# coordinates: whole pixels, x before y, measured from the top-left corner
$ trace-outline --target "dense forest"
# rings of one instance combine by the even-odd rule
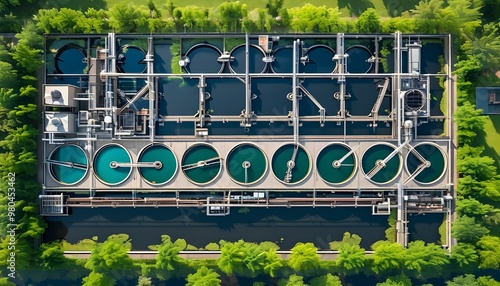
[[[498,275],[500,266],[500,177],[495,160],[484,155],[485,116],[474,107],[476,86],[499,86],[500,82],[496,74],[500,65],[500,2],[493,0],[428,0],[419,2],[412,10],[396,12],[392,18],[381,18],[375,9],[369,8],[356,17],[344,17],[338,9],[308,4],[293,8],[283,8],[283,0],[268,0],[266,7],[249,10],[239,2],[225,2],[211,10],[192,6],[178,7],[170,0],[161,5],[151,0],[144,6],[122,3],[108,8],[81,7],[77,9],[65,8],[62,1],[52,7],[43,1],[25,0],[0,0],[0,31],[6,33],[15,33],[15,38],[2,38],[0,48],[0,246],[0,285],[15,285],[14,281],[28,281],[36,286],[48,279],[83,280],[83,285],[129,285],[132,280],[139,285],[164,285],[170,279],[193,285],[238,285],[238,279],[251,279],[255,285],[346,285],[351,277],[366,275],[378,285],[431,285],[434,278],[449,280],[446,285],[500,285],[488,275]],[[342,241],[331,242],[331,249],[340,251],[336,260],[321,260],[313,243],[297,243],[288,259],[282,259],[273,243],[216,242],[204,248],[222,251],[218,260],[187,260],[179,257],[179,251],[189,248],[185,240],[172,241],[167,235],[162,237],[162,244],[150,247],[159,251],[156,260],[132,260],[126,255],[132,244],[127,235],[116,235],[99,244],[91,240],[92,254],[89,260],[68,259],[64,255],[65,243],[59,242],[39,245],[38,241],[47,226],[37,211],[37,197],[42,187],[36,183],[38,163],[36,148],[40,133],[40,118],[37,76],[42,64],[44,33],[105,33],[111,31],[122,33],[246,32],[313,33],[390,33],[398,30],[407,33],[451,33],[454,40],[455,68],[458,108],[454,116],[458,130],[458,155],[457,218],[452,227],[452,235],[458,242],[449,256],[439,245],[413,241],[406,250],[389,239],[372,244],[373,255],[365,255],[365,250],[359,246],[360,237],[346,233]],[[15,242],[15,279],[9,278],[13,238]]]

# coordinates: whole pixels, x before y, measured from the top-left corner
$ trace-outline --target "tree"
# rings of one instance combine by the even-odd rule
[[[82,286],[111,286],[116,285],[116,281],[112,278],[106,275],[107,274],[103,274],[93,271],[89,274],[89,275],[83,278],[83,282]]]
[[[342,286],[342,284],[340,278],[329,273],[328,274],[317,277],[310,280],[309,284],[312,286]]]
[[[83,33],[102,33],[110,28],[107,20],[108,18],[108,11],[101,9],[97,10],[93,8],[89,8],[84,14],[84,17],[78,18],[77,25]]]
[[[267,0],[266,8],[270,16],[274,17],[278,16],[279,10],[282,9],[284,2],[284,0]]]
[[[361,268],[365,266],[366,260],[365,250],[358,245],[345,243],[340,246],[339,250],[339,254],[336,260],[337,266],[348,271],[353,271],[357,273]]]
[[[450,281],[446,281],[446,285],[449,286],[480,286],[480,285],[477,281],[475,275],[469,274],[464,275],[466,276],[459,276],[455,277]]]
[[[468,102],[464,102],[464,104],[458,107],[455,113],[455,121],[457,125],[458,130],[457,134],[459,143],[460,146],[467,145],[471,145],[479,132],[484,130],[485,118],[480,116],[482,114],[482,110],[476,109],[472,104]]]
[[[64,255],[64,252],[59,242],[53,242],[51,243],[45,243],[41,245],[38,251],[40,253],[36,256],[40,258],[37,263],[42,269],[47,270],[51,270],[56,269],[68,261]]]
[[[404,262],[404,250],[401,245],[397,243],[393,243],[386,241],[378,241],[372,245],[372,249],[376,252],[372,256],[373,261],[371,266],[373,271],[378,274],[388,271],[396,270],[400,269]]]
[[[489,230],[475,221],[475,219],[467,216],[461,216],[453,223],[452,228],[452,233],[451,231],[452,236],[456,238],[460,242],[466,243],[470,243],[474,244],[483,236],[489,233]]]
[[[426,278],[438,275],[449,262],[448,258],[444,250],[439,246],[431,243],[426,245],[423,241],[413,241],[408,244],[408,248],[405,252],[405,258],[404,265],[406,270],[418,277]]]
[[[478,241],[477,245],[479,250],[480,262],[480,268],[487,269],[498,269],[500,266],[500,253],[498,250],[500,247],[500,238],[495,236],[484,236]]]
[[[203,266],[197,270],[194,274],[189,274],[187,278],[186,279],[187,283],[186,286],[217,286],[221,285],[220,275],[216,273],[216,272],[212,270],[207,268],[206,266]]]
[[[317,252],[317,248],[315,247],[313,243],[304,243],[298,242],[291,250],[290,258],[288,264],[293,270],[298,271],[302,271],[306,272],[313,271],[319,268],[320,256]]]
[[[290,275],[289,280],[281,279],[278,281],[278,286],[305,286],[308,285],[304,283],[303,278],[302,276],[299,276],[295,274]]]
[[[411,286],[412,284],[411,279],[403,275],[400,275],[396,276],[388,277],[385,282],[375,284],[377,285],[375,286]]]
[[[239,240],[239,241],[235,243],[227,242],[221,244],[221,253],[219,258],[217,262],[218,267],[226,274],[231,275],[234,273],[242,273],[244,268],[244,262],[246,255],[245,244],[243,240]]]
[[[147,19],[149,18],[147,14],[137,8],[134,4],[122,2],[120,2],[109,9],[109,24],[112,29],[119,33],[124,33],[137,32],[147,30]]]
[[[450,258],[461,268],[471,267],[472,270],[477,268],[478,261],[479,257],[476,248],[471,244],[463,243],[459,243],[452,248],[452,252]]]
[[[0,61],[0,88],[2,91],[2,93],[7,91],[11,88],[16,87],[17,77],[17,71],[13,69],[12,65],[11,64],[6,62]]]
[[[86,268],[91,270],[95,272],[106,273],[112,270],[124,270],[132,268],[132,261],[127,252],[131,249],[127,247],[127,242],[120,242],[113,240],[108,239],[101,244],[98,244],[92,251],[90,256],[85,265]]]
[[[238,1],[234,2],[224,2],[217,7],[217,13],[215,17],[218,22],[219,27],[222,32],[237,31],[239,26],[240,20],[244,18],[247,14],[247,4],[242,4]]]
[[[181,260],[179,253],[181,249],[176,245],[172,242],[169,236],[162,236],[162,243],[158,248],[158,252],[156,266],[158,269],[162,269],[166,270],[173,271],[178,267]]]
[[[264,267],[263,269],[265,273],[274,278],[276,275],[276,271],[282,267],[283,267],[282,258],[277,254],[276,249],[272,248],[265,252],[265,260]]]
[[[173,4],[173,0],[167,0],[166,5],[165,4],[168,13],[170,17],[172,17],[173,19],[174,15],[173,14],[176,7],[174,3]]]
[[[377,11],[373,8],[369,8],[366,10],[358,17],[357,22],[359,32],[368,33],[373,33],[380,32],[381,28],[380,16],[378,15]]]

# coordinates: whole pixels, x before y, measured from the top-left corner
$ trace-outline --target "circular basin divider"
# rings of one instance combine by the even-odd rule
[[[188,180],[193,183],[199,185],[205,185],[214,181],[219,175],[222,169],[222,159],[219,153],[212,145],[205,143],[196,143],[188,148],[183,155],[181,162],[181,169]]]
[[[273,173],[276,179],[285,184],[297,184],[303,181],[309,175],[312,168],[312,160],[310,155],[302,145],[293,143],[288,143],[279,147],[273,155],[271,161],[271,165]]]
[[[49,155],[49,160],[47,160],[49,172],[53,179],[63,185],[74,185],[80,182],[86,175],[89,168],[87,155],[81,147],[77,145],[62,145],[54,149]]]
[[[263,73],[267,68],[268,63],[264,62],[263,59],[265,56],[265,52],[261,47],[254,45],[249,45],[249,73]],[[230,54],[234,59],[229,62],[229,70],[233,73],[245,73],[246,71],[245,62],[246,64],[246,45],[241,45],[234,47]]]
[[[222,73],[224,68],[224,64],[219,62],[218,63],[218,58],[223,54],[216,46],[209,44],[201,43],[193,46],[187,51],[185,57],[188,61],[184,60],[185,65],[183,66],[187,73]]]
[[[378,143],[380,144],[375,144],[366,149],[362,156],[361,168],[366,178],[371,181],[377,184],[385,184],[392,181],[400,174],[403,162],[400,153],[396,154],[386,162],[384,162],[389,155],[397,148],[394,145],[386,143]]]
[[[357,157],[355,152],[358,147],[352,148],[347,144],[338,142],[340,143],[332,143],[324,147],[317,156],[316,163],[316,168],[321,179],[327,183],[332,184],[342,184],[350,180],[355,174],[357,170]]]
[[[158,185],[165,184],[172,180],[176,174],[178,169],[178,164],[177,159],[173,151],[169,147],[162,144],[157,144],[153,143],[144,147],[140,152],[138,159],[138,165],[139,163],[138,171],[145,181],[153,185]],[[142,166],[142,164],[150,164],[150,166]]]
[[[111,143],[103,146],[96,152],[94,159],[94,172],[98,180],[107,185],[117,185],[122,183],[128,179],[132,171],[132,166],[131,168],[132,160],[130,154],[123,146],[115,143]],[[123,163],[123,166],[119,165]]]
[[[370,60],[373,55],[371,51],[366,47],[361,45],[353,45],[346,49],[346,54],[348,55],[347,60],[347,72],[352,73],[369,73],[373,66],[373,62]]]
[[[447,164],[446,157],[443,151],[437,144],[429,142],[416,144],[413,148],[415,152],[409,151],[406,156],[406,169],[409,175],[416,174],[413,180],[421,184],[431,184],[442,178],[446,170]]]
[[[225,162],[227,171],[231,179],[238,184],[249,185],[257,182],[263,178],[267,171],[268,167],[268,161],[264,151],[256,145],[252,143],[241,143],[231,149],[228,154]]]
[[[320,45],[314,45],[308,48],[307,55],[307,60],[308,60],[305,64],[301,64],[299,67],[300,72],[309,73],[331,73],[335,71],[337,62],[332,59],[335,55],[335,51],[330,47],[326,45],[318,44]]]

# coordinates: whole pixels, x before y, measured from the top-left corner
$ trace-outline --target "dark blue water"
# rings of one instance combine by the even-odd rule
[[[327,46],[322,45],[318,45],[310,48],[307,53],[309,61],[305,65],[301,64],[299,67],[299,72],[310,73],[330,73],[334,71],[336,64],[332,59],[335,53],[332,49]]]
[[[239,80],[234,78],[228,78],[226,79],[207,79],[206,83],[207,85],[205,91],[209,93],[211,96],[206,102],[206,109],[212,115],[240,115],[245,108],[245,84]]]
[[[154,47],[155,54],[154,55],[154,72],[157,73],[171,73],[172,71],[171,67],[172,55],[170,50],[171,44],[156,44]]]
[[[221,72],[222,66],[217,60],[221,53],[215,46],[204,44],[195,46],[190,49],[186,55],[189,58],[190,62],[186,67],[186,71],[189,73],[217,73]]]
[[[118,55],[117,64],[119,70],[126,73],[143,73],[146,69],[146,63],[144,60],[146,55],[145,51],[138,47],[132,46],[126,46],[128,47],[123,47],[118,51]]]
[[[173,239],[184,238],[189,243],[198,247],[202,247],[211,242],[217,242],[222,239],[229,241],[235,241],[241,239],[251,242],[272,241],[278,244],[283,250],[290,249],[298,242],[312,242],[321,249],[328,249],[328,243],[333,240],[341,240],[344,232],[348,231],[363,236],[362,246],[367,248],[373,243],[378,240],[384,239],[384,232],[387,226],[387,216],[371,216],[371,208],[297,208],[251,208],[249,214],[238,213],[238,208],[231,208],[230,215],[223,217],[214,217],[206,216],[205,209],[189,208],[139,208],[135,209],[129,208],[74,208],[71,215],[67,217],[47,217],[48,227],[44,238],[45,242],[63,238],[72,243],[97,235],[101,241],[111,234],[120,233],[128,233],[132,239],[133,249],[140,250],[146,250],[149,245],[160,243],[162,234],[169,234]]]
[[[355,115],[366,116],[370,114],[373,107],[378,97],[379,91],[377,87],[381,79],[377,79],[349,78],[346,82],[346,92],[351,95],[351,98],[345,100],[346,105],[346,109],[350,112],[351,115]],[[391,109],[390,96],[386,96],[382,102],[379,111],[379,115],[386,115],[390,114],[386,111]]]
[[[78,45],[74,44],[67,44],[59,49],[55,57],[55,66],[57,73],[68,74],[85,74],[84,70],[87,66],[86,59],[86,53],[84,48]]]
[[[266,69],[266,63],[262,61],[264,54],[262,50],[257,47],[253,46],[249,46],[249,73],[261,73]],[[230,64],[231,69],[235,73],[245,73],[246,69],[245,63],[246,63],[246,45],[240,45],[232,50],[230,54],[234,59]]]
[[[368,62],[368,60],[372,55],[369,49],[363,46],[352,46],[346,49],[346,53],[348,54],[347,61],[347,71],[350,73],[368,73],[372,68],[372,63]]]

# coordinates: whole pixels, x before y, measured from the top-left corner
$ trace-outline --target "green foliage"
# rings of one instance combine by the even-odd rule
[[[475,248],[474,245],[465,243],[459,243],[453,247],[452,250],[451,256],[451,260],[455,262],[459,267],[464,268],[469,266],[476,267],[479,257]]]
[[[186,280],[187,282],[186,286],[217,286],[221,285],[220,275],[205,266],[204,266],[200,268],[193,274],[189,274]]]
[[[471,243],[473,244],[479,241],[480,238],[490,232],[487,228],[476,222],[476,220],[472,217],[464,216],[460,216],[453,224],[451,230],[451,235],[456,238],[460,242],[467,243]]]
[[[116,285],[116,281],[112,278],[106,275],[107,274],[103,274],[93,271],[89,274],[89,275],[83,278],[83,282],[82,286],[111,286]]]
[[[372,269],[376,274],[380,274],[384,272],[388,272],[400,269],[404,262],[405,255],[403,247],[399,244],[386,241],[378,241],[372,245],[372,249],[376,252],[372,256]]]
[[[290,258],[288,264],[293,270],[297,271],[310,272],[315,270],[319,268],[320,256],[317,252],[317,248],[315,247],[313,243],[304,243],[298,242],[291,250]]]
[[[408,244],[408,248],[405,252],[405,257],[404,266],[407,271],[413,274],[417,277],[423,277],[421,278],[439,276],[442,270],[449,262],[449,260],[444,250],[439,246],[431,243],[426,245],[423,241],[413,241]]]
[[[403,275],[400,275],[396,276],[388,277],[385,282],[375,284],[377,285],[375,286],[412,286],[412,282],[411,282],[410,278],[407,277]]]
[[[268,241],[262,241],[264,242],[260,242],[259,246],[263,251],[267,251],[272,249],[277,250],[281,249],[280,248],[276,243]]]
[[[75,244],[72,244],[64,240],[62,242],[62,249],[65,251],[85,251],[85,250],[89,251],[94,249],[97,244],[98,243],[94,240],[90,239],[84,239],[79,241]]]
[[[282,258],[277,254],[276,249],[270,249],[266,251],[265,252],[265,264],[263,269],[265,273],[269,275],[271,277],[275,277],[278,270],[283,267],[283,265]]]
[[[239,20],[242,19],[247,15],[247,8],[246,4],[242,4],[238,1],[234,2],[225,2],[221,4],[217,7],[217,11],[214,16],[214,18],[218,25],[221,32],[236,32],[241,25]]]
[[[466,101],[462,106],[458,107],[455,113],[455,120],[458,129],[458,133],[457,133],[460,146],[469,145],[473,142],[477,135],[477,133],[484,129],[485,118],[480,116],[482,114],[482,110],[475,109],[473,105]]]
[[[352,236],[349,232],[345,232],[341,241],[331,241],[329,245],[331,250],[339,250],[340,248],[343,244],[356,245],[360,245],[361,239],[361,237],[355,234],[352,234]]]
[[[159,269],[167,270],[171,271],[175,270],[178,266],[181,260],[178,252],[182,249],[178,245],[174,244],[169,237],[162,236],[162,243],[158,249],[158,253],[156,261],[156,267]]]
[[[109,24],[112,29],[119,33],[145,32],[149,30],[147,20],[149,15],[144,11],[141,10],[133,4],[122,2],[117,4],[109,9]]]
[[[244,262],[246,254],[245,243],[242,239],[235,243],[228,242],[223,245],[221,243],[221,254],[218,260],[217,264],[221,270],[223,272],[229,275],[236,273],[242,273],[244,268]]]
[[[186,250],[187,244],[187,243],[185,239],[179,238],[174,242],[174,245],[179,248],[180,251],[184,250],[185,248]]]
[[[343,243],[339,249],[339,254],[336,261],[337,266],[344,269],[348,272],[358,272],[364,267],[366,263],[366,259],[365,250],[356,244]]]
[[[141,276],[138,278],[138,282],[137,286],[151,286],[153,285],[150,277]]]
[[[284,3],[284,0],[267,0],[266,8],[269,14],[273,17],[274,17],[278,16],[279,12],[282,8]]]
[[[91,271],[107,273],[111,270],[118,270],[130,269],[133,263],[131,259],[128,255],[129,248],[128,247],[127,242],[120,242],[112,239],[108,239],[103,243],[96,246],[92,251],[90,256],[85,265],[86,268],[91,270]]]
[[[47,270],[52,270],[56,269],[62,265],[67,262],[67,258],[64,255],[64,251],[63,251],[61,243],[57,242],[50,243],[45,243],[41,245],[38,251],[39,255],[38,254],[39,259],[37,263],[42,269]]]
[[[8,91],[12,88],[16,87],[17,77],[17,71],[13,69],[12,65],[11,64],[6,62],[0,61],[0,97],[0,101],[6,101],[6,100],[5,96],[1,93],[4,93]]]
[[[380,32],[381,28],[381,24],[380,17],[377,12],[374,8],[369,8],[365,11],[358,17],[357,22],[359,32],[364,33],[375,33]]]
[[[278,286],[305,286],[308,285],[304,283],[303,278],[302,276],[299,276],[295,274],[293,274],[287,279],[289,280],[284,279],[280,279],[278,282]]]
[[[11,279],[7,277],[3,277],[1,278],[0,279],[0,285],[5,286],[15,286],[17,285],[9,280]]]
[[[500,266],[500,253],[498,250],[500,247],[500,237],[492,236],[487,236],[482,237],[477,244],[479,250],[480,262],[480,268],[489,269],[498,269]]]
[[[314,286],[342,286],[342,284],[340,278],[329,273],[328,274],[317,277],[310,280],[309,285]]]
[[[216,243],[210,243],[206,245],[205,248],[207,250],[212,251],[216,251],[220,249],[218,244]]]

